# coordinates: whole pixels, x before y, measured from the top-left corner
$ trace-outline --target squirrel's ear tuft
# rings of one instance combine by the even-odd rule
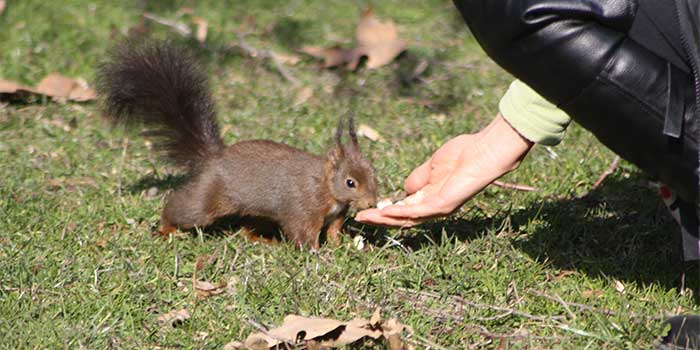
[[[342,148],[342,138],[344,123],[343,124],[343,120],[342,116],[339,120],[336,130],[334,139],[336,148]]]
[[[354,116],[352,112],[349,112],[347,119],[348,119],[348,132],[350,139],[351,142],[350,147],[353,151],[359,152],[359,145],[354,125]]]

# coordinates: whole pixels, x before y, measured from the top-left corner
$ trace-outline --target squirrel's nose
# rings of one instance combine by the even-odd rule
[[[365,209],[370,208],[372,208],[376,206],[377,202],[377,197],[375,196],[369,199],[364,203],[362,204],[366,204],[364,206]]]

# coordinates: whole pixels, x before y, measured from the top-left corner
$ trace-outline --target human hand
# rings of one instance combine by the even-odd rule
[[[442,146],[425,162],[413,171],[406,180],[404,186],[407,193],[413,195],[420,191],[422,192],[420,198],[409,196],[402,205],[392,205],[382,209],[370,209],[359,212],[355,219],[361,222],[380,225],[405,227],[414,226],[429,218],[447,216],[457,209],[465,202],[491,183],[508,172],[515,169],[534,144],[520,135],[499,114],[488,127],[475,134],[466,134],[455,137]]]

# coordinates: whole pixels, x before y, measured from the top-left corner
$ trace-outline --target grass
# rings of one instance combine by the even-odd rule
[[[177,183],[177,171],[158,159],[138,133],[115,129],[103,122],[96,104],[59,103],[41,100],[0,104],[0,347],[11,349],[59,348],[82,349],[182,348],[221,349],[228,341],[241,340],[254,330],[248,320],[276,326],[288,313],[344,319],[369,316],[376,306],[413,328],[416,348],[579,349],[651,348],[664,329],[663,320],[669,314],[700,312],[693,293],[700,279],[696,273],[688,276],[689,289],[679,294],[681,272],[677,229],[646,184],[649,179],[626,162],[591,195],[578,200],[615,156],[578,125],[572,125],[564,142],[551,150],[538,146],[519,169],[504,180],[539,187],[539,192],[525,193],[491,187],[468,203],[453,217],[408,230],[379,230],[349,221],[342,245],[336,249],[325,247],[316,253],[296,251],[291,245],[266,246],[249,241],[234,231],[215,236],[196,234],[163,241],[150,238],[157,224],[164,194]],[[130,1],[120,5],[106,1],[10,1],[0,20],[0,77],[33,85],[50,71],[91,80],[103,52],[139,21],[144,10],[172,20],[185,5],[210,24],[204,48],[149,22],[154,36],[171,37],[194,48],[209,72],[227,142],[265,137],[319,153],[329,144],[332,128],[351,103],[359,120],[382,133],[387,142],[361,142],[378,169],[381,194],[388,195],[400,189],[404,177],[448,138],[477,130],[495,116],[497,103],[512,78],[488,60],[468,34],[449,1],[346,2],[342,1],[198,1]],[[304,104],[294,106],[297,90],[267,62],[224,50],[242,31],[251,45],[293,55],[298,45],[350,44],[359,10],[370,3],[379,18],[393,18],[410,47],[407,54],[395,63],[374,71],[324,70],[308,59],[288,68],[304,85],[314,89],[314,96]],[[197,278],[230,283],[225,295],[199,300],[194,297],[191,283],[198,258],[207,261]],[[177,328],[160,327],[157,316],[180,307],[191,310],[192,320]],[[400,74],[422,59],[431,62],[424,82],[403,83]],[[365,251],[355,250],[350,235],[364,234],[370,243]]]

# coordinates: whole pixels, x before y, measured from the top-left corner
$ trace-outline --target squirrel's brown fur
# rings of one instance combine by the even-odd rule
[[[212,101],[205,76],[190,53],[167,42],[147,41],[138,43],[126,42],[112,51],[98,73],[98,89],[107,115],[117,122],[141,122],[149,126],[169,158],[189,171],[188,182],[167,197],[161,220],[161,234],[167,234],[177,228],[207,227],[218,219],[229,215],[263,218],[277,223],[288,238],[299,246],[318,247],[320,231],[325,227],[329,241],[336,242],[349,206],[363,208],[375,205],[377,188],[374,167],[360,153],[351,117],[348,118],[350,143],[342,144],[343,120],[339,121],[334,147],[322,157],[276,142],[265,140],[252,140],[239,142],[226,147],[220,135]]]

